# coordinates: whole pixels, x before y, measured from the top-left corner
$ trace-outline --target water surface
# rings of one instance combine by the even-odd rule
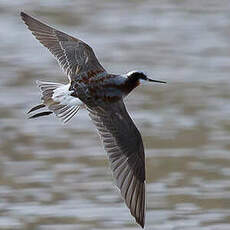
[[[173,0],[151,1],[82,1],[37,1],[33,0],[13,1],[0,0],[1,51],[0,60],[1,75],[0,83],[0,229],[40,230],[107,229],[140,229],[135,223],[114,185],[106,156],[102,148],[98,137],[86,111],[83,111],[67,125],[62,125],[54,116],[33,120],[27,120],[26,111],[35,104],[39,103],[39,92],[34,83],[36,79],[65,83],[67,79],[47,50],[37,42],[23,24],[19,17],[20,10],[24,10],[40,19],[85,41],[92,46],[104,67],[109,71],[115,73],[123,73],[133,69],[145,70],[152,78],[168,81],[168,85],[146,85],[135,90],[126,100],[127,108],[142,134],[146,151],[147,175],[147,202],[146,229],[163,230],[230,230],[230,79],[230,46],[229,39],[230,33],[229,0],[179,1]]]

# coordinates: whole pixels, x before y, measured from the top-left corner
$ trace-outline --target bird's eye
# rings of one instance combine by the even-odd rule
[[[141,79],[146,80],[147,80],[147,79],[146,75],[141,75]]]

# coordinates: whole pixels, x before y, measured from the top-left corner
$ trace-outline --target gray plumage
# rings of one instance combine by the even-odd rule
[[[28,27],[28,29],[32,31],[32,33],[40,42],[43,45],[52,53],[57,60],[62,69],[67,73],[71,80],[75,80],[74,77],[84,74],[92,70],[98,70],[105,71],[104,69],[98,61],[91,47],[82,41],[76,38],[66,34],[47,25],[26,14],[21,11],[21,16],[23,20]]]
[[[127,206],[129,207],[131,213],[136,219],[137,223],[144,227],[145,211],[145,157],[142,139],[140,134],[129,115],[122,100],[110,105],[91,108],[88,108],[89,114],[97,129],[109,158],[111,167],[116,183],[119,188]]]
[[[123,102],[123,95],[120,99],[112,103],[102,103],[101,105],[83,104],[88,110],[90,117],[94,123],[100,135],[106,152],[107,152],[114,178],[123,198],[131,213],[135,218],[138,224],[144,227],[145,219],[145,157],[143,144],[141,136],[128,113]],[[46,47],[50,50],[68,76],[71,84],[75,82],[79,83],[79,79],[84,75],[89,76],[91,72],[102,73],[107,73],[98,61],[91,47],[82,41],[55,29],[37,20],[22,12],[21,17],[36,38]],[[56,83],[37,82],[42,94],[42,98],[43,104],[32,108],[30,112],[41,108],[44,104],[59,117],[64,119],[64,121],[69,120],[79,109],[81,105],[74,103],[64,103],[65,96],[60,93],[55,97],[56,90],[66,86]],[[138,82],[130,81],[135,88]],[[64,100],[57,101],[62,95]],[[66,96],[72,97],[73,93]],[[117,88],[119,85],[115,85]]]

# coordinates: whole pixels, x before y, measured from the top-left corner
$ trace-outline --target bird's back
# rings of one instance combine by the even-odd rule
[[[126,90],[126,78],[120,75],[117,75],[105,73],[95,73],[92,76],[88,74],[88,75],[79,76],[74,79],[78,79],[71,82],[70,90],[74,92],[70,95],[80,98],[86,105],[92,106],[96,106],[102,103],[111,103],[116,102],[120,100],[125,97],[127,93]]]

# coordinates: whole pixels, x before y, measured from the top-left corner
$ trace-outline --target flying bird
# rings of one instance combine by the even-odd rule
[[[58,83],[36,81],[41,93],[41,98],[42,104],[33,107],[28,113],[47,107],[49,111],[41,112],[29,117],[33,118],[48,115],[53,113],[64,122],[69,121],[79,110],[84,108],[88,110],[89,115],[96,127],[101,138],[104,148],[107,153],[114,178],[124,200],[131,213],[135,218],[137,223],[143,228],[145,223],[145,157],[142,139],[140,134],[129,115],[124,104],[123,100],[130,92],[144,81],[162,83],[167,82],[149,79],[142,71],[132,71],[121,75],[111,74],[106,71],[98,61],[92,48],[84,42],[67,34],[55,29],[21,11],[21,16],[28,28],[39,42],[49,50],[57,60],[60,66],[68,76],[69,83],[65,85]]]

